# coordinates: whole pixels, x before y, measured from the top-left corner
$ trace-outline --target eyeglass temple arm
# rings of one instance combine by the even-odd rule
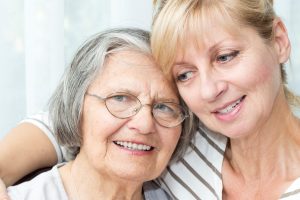
[[[103,100],[105,100],[105,98],[103,98],[95,94],[92,94],[87,92],[86,95],[90,96],[95,97],[98,99]]]

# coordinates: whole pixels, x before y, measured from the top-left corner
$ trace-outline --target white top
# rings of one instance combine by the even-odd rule
[[[52,168],[52,169],[46,172],[42,173],[30,181],[14,186],[8,187],[7,190],[9,196],[11,200],[69,200],[63,184],[58,168],[64,165],[66,163],[60,163]],[[167,193],[164,192],[157,184],[152,181],[150,181],[143,184],[143,194],[145,200],[171,200]]]
[[[198,129],[200,130],[196,133],[195,140],[191,142],[188,151],[180,161],[167,167],[167,168],[157,181],[168,193],[176,199],[188,199],[190,200],[197,199],[222,200],[222,189],[223,189],[221,172],[225,149],[227,142],[227,138],[219,134],[214,133],[206,129]],[[59,146],[53,135],[48,118],[48,113],[42,113],[22,121],[31,123],[41,128],[45,134],[49,137],[55,148],[60,162],[65,159],[65,150]],[[295,180],[281,197],[280,199],[287,200],[300,200],[300,177]]]
[[[30,181],[14,186],[8,187],[7,190],[9,196],[11,200],[68,200],[68,198],[63,185],[58,169],[63,163],[55,166],[49,171],[42,173]]]

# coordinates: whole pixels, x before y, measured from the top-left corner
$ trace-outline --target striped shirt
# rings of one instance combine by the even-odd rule
[[[195,136],[195,140],[191,142],[188,151],[180,161],[167,167],[165,171],[158,180],[162,187],[175,199],[185,199],[194,200],[202,199],[215,200],[213,199],[222,200],[222,179],[221,172],[223,159],[227,141],[227,138],[221,135],[208,131],[210,130],[199,129]]]
[[[183,200],[187,199],[191,200],[195,199],[196,200],[202,199],[203,200],[221,200],[223,187],[222,182],[222,177],[221,173],[225,150],[227,142],[227,138],[203,128],[200,128],[198,132],[196,133],[195,138],[190,144],[187,152],[181,160],[168,166],[167,168],[157,180],[161,187],[166,191],[175,199]],[[28,122],[33,124],[40,128],[47,135],[54,146],[58,155],[59,163],[66,159],[66,154],[63,148],[59,146],[54,137],[49,124],[48,113],[42,113],[22,121],[24,122]],[[300,176],[289,187],[282,195],[280,199],[285,200],[300,200]]]

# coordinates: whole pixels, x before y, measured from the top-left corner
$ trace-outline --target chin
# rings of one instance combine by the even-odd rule
[[[121,179],[123,179],[127,181],[139,182],[142,183],[156,178],[156,176],[152,176],[144,173],[140,173],[134,172],[136,173],[122,173],[118,175]]]
[[[140,181],[145,182],[143,181],[151,180],[160,175],[155,173],[154,174],[154,170],[150,170],[145,168],[145,167],[142,169],[133,168],[127,168],[116,170],[115,173],[118,176],[123,179],[135,181]]]
[[[241,124],[228,124],[226,125],[222,124],[217,126],[213,126],[216,128],[208,128],[211,130],[227,137],[231,139],[240,139],[244,137],[246,137],[252,133],[249,130],[249,128],[245,129],[245,127],[251,127],[248,125],[245,124],[247,123],[243,123]]]
[[[224,135],[231,139],[241,139],[246,138],[252,134],[254,132],[249,130],[253,130],[248,128],[247,129],[244,127],[251,127],[247,125],[244,125],[240,127],[236,127],[233,129],[226,130],[226,133],[224,130]]]
[[[249,134],[240,133],[242,132],[236,133],[235,133],[229,132],[231,133],[223,134],[224,135],[229,138],[232,139],[241,139],[247,136]]]

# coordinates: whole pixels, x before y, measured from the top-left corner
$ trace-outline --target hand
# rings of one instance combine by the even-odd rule
[[[0,200],[10,200],[10,197],[9,199],[8,195],[6,191],[6,187],[1,178],[0,179]]]

